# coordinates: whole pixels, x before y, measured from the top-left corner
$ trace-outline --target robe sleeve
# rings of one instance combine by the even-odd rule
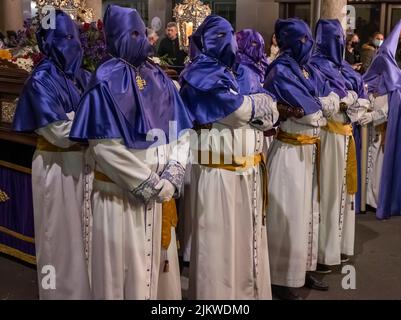
[[[303,117],[299,119],[293,118],[291,118],[291,122],[292,121],[299,124],[308,125],[314,127],[322,127],[326,126],[327,122],[326,118],[323,115],[322,111],[318,111],[314,113]]]
[[[244,96],[244,101],[241,107],[227,117],[219,122],[232,128],[240,128],[249,124],[256,129],[263,131],[271,129],[278,120],[279,114],[277,108],[277,104],[275,100],[271,95],[264,93],[260,93],[247,96]]]
[[[159,192],[155,188],[160,179],[158,175],[152,171],[146,163],[137,156],[135,155],[135,151],[127,149],[122,140],[118,139],[114,139],[112,140],[89,140],[90,148],[97,164],[103,173],[107,176],[115,183],[122,188],[129,191],[134,195],[140,198],[142,201],[147,202]]]
[[[74,116],[74,111],[66,115],[70,119],[67,121],[58,121],[50,124],[45,127],[40,128],[35,131],[37,134],[43,137],[52,144],[61,148],[68,148],[77,142],[70,141],[69,136],[72,125],[72,121]]]
[[[177,140],[174,141],[169,144],[169,155],[168,162],[162,174],[161,173],[161,178],[169,181],[175,186],[176,190],[174,197],[178,198],[181,194],[185,173],[185,169],[189,159],[190,139],[190,133],[189,131],[184,134]]]
[[[226,117],[220,120],[219,122],[229,127],[234,128],[239,128],[244,126],[248,124],[251,119],[252,115],[253,106],[252,99],[248,96],[244,96],[244,98],[243,102],[239,108]]]
[[[374,99],[373,102],[373,109],[374,109],[372,113],[374,126],[376,126],[386,122],[388,119],[388,95],[382,95],[384,96],[379,96]]]
[[[348,96],[350,96],[351,95],[353,100],[355,100],[355,101],[352,105],[351,104],[346,112],[348,116],[352,123],[354,123],[358,122],[367,111],[369,108],[370,104],[369,100],[367,100],[363,98],[358,98],[358,94],[354,91],[350,90],[352,91],[348,91]]]
[[[323,114],[326,118],[329,118],[339,111],[339,106],[340,100],[339,96],[335,93],[333,92],[329,92],[331,93],[327,96],[323,97],[319,97],[322,106]]]

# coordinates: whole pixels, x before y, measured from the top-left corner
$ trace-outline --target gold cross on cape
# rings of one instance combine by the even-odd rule
[[[145,87],[147,83],[146,84],[146,80],[145,80],[138,74],[136,77],[136,82],[139,89],[139,90],[143,90]]]

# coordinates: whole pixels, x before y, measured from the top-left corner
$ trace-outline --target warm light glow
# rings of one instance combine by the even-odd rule
[[[186,31],[186,37],[185,46],[189,46],[189,37],[192,35],[193,31],[193,23],[191,22],[184,22],[185,27]]]
[[[174,16],[176,20],[178,28],[178,35],[181,49],[187,52],[189,51],[189,38],[196,30],[204,20],[207,16],[211,14],[211,11],[208,5],[204,5],[201,1],[197,0],[184,0],[183,4],[177,4],[174,10]]]
[[[36,8],[39,10],[37,11],[40,17],[43,9],[42,8],[49,5],[62,10],[69,14],[74,20],[78,20],[90,23],[93,19],[93,9],[86,7],[86,0],[36,0]]]

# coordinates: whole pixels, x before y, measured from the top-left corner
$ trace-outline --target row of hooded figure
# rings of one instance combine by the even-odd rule
[[[308,26],[299,19],[277,20],[275,30],[282,54],[270,65],[266,65],[263,37],[249,28],[236,34],[229,22],[219,16],[209,15],[191,37],[190,60],[182,73],[179,84],[171,81],[160,68],[147,58],[150,51],[144,23],[136,10],[109,5],[104,18],[108,57],[91,75],[81,69],[82,51],[75,23],[62,11],[56,11],[56,29],[38,30],[37,39],[44,57],[26,83],[15,114],[14,130],[38,133],[38,142],[32,165],[32,175],[36,250],[40,299],[182,299],[176,231],[177,221],[176,198],[181,209],[180,237],[185,260],[190,260],[189,299],[272,299],[272,286],[280,298],[297,298],[290,288],[306,286],[326,291],[327,286],[311,275],[319,263],[327,266],[341,264],[341,254],[353,255],[355,220],[355,195],[357,191],[357,157],[352,124],[385,123],[391,101],[399,101],[397,73],[391,69],[385,44],[367,76],[372,96],[369,101],[361,78],[343,61],[344,35],[338,20],[321,20],[317,25],[316,48],[312,58],[314,41]],[[386,143],[395,143],[398,128],[390,125],[392,132]],[[398,162],[386,179],[399,177]],[[273,139],[268,137],[274,127],[278,129]],[[394,199],[390,186],[388,197]]]

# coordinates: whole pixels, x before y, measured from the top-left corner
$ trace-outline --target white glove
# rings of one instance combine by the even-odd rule
[[[176,189],[174,185],[169,181],[165,179],[161,179],[157,185],[156,184],[155,189],[160,190],[160,191],[156,197],[156,201],[159,203],[170,201],[173,197],[175,193]]]
[[[326,118],[329,118],[340,111],[340,104],[339,97],[336,93],[332,92],[327,96],[325,97],[319,97],[320,102],[321,102],[323,114]]]
[[[359,123],[360,125],[364,126],[372,122],[373,122],[374,117],[373,112],[368,112],[370,113],[366,113],[360,118]]]
[[[259,130],[264,131],[271,129],[277,121],[279,116],[277,108],[277,104],[271,96],[267,94],[263,93],[253,94],[249,96],[252,100],[254,108],[254,115],[250,121],[250,125]]]
[[[341,99],[340,102],[342,102],[346,103],[349,107],[355,104],[358,100],[358,96],[356,92],[351,90],[350,89],[347,93],[347,96]]]

